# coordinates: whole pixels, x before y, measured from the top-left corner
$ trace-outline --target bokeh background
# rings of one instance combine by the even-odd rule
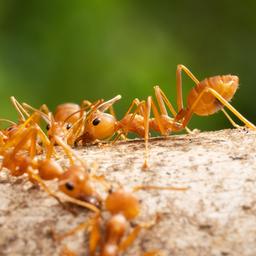
[[[252,0],[244,1],[228,1],[224,0],[206,1],[199,0],[182,1],[94,0],[46,0],[42,1],[28,0],[0,0],[0,105],[1,117],[16,120],[18,116],[8,100],[12,94],[19,100],[37,107],[44,102],[53,110],[57,104],[65,102],[79,102],[83,99],[95,100],[101,98],[108,99],[118,94],[124,98],[114,106],[120,118],[124,114],[130,103],[136,97],[143,99],[153,94],[153,86],[159,84],[176,107],[175,69],[177,64],[181,63],[189,67],[199,80],[209,76],[229,73],[239,75],[241,86],[232,103],[238,110],[256,124],[255,108],[256,46],[256,2]],[[193,117],[190,127],[205,130],[212,130],[230,127],[222,113],[207,117]],[[184,76],[184,90],[185,94],[194,84]]]

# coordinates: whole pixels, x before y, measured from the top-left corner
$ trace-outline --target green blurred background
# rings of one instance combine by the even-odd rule
[[[9,101],[11,95],[36,107],[45,102],[53,111],[57,104],[65,102],[79,102],[83,99],[95,100],[101,98],[108,99],[118,94],[124,98],[114,106],[120,118],[135,97],[142,99],[153,94],[153,86],[159,84],[176,107],[175,69],[178,63],[188,66],[199,80],[212,75],[233,73],[239,76],[241,86],[232,103],[238,110],[254,123],[256,122],[255,109],[255,101],[256,21],[256,1],[248,1],[179,1],[93,0],[75,0],[71,1],[59,0],[0,0],[0,89],[1,99],[0,104],[1,116],[15,120],[17,116]],[[209,117],[193,117],[190,127],[205,130],[213,130],[230,126],[221,112],[220,113]],[[185,93],[194,85],[189,79],[184,78]]]

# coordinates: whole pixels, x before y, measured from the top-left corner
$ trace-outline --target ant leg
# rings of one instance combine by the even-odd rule
[[[47,105],[45,104],[44,104],[40,106],[39,111],[44,112],[42,113],[48,114],[50,111]]]
[[[27,170],[27,174],[29,175],[29,179],[33,181],[36,181],[48,194],[54,198],[65,208],[65,205],[64,207],[63,203],[57,195],[52,191],[51,191],[41,178],[36,174],[29,168]]]
[[[126,118],[126,116],[128,116],[131,112],[134,107],[135,106],[136,106],[135,110],[130,119],[129,122],[133,122],[132,121],[135,117],[135,116],[139,110],[138,111],[138,106],[142,105],[141,104],[141,103],[138,98],[135,98],[130,105],[127,111],[122,119],[119,123],[122,123],[122,120]],[[112,143],[113,145],[122,135],[127,133],[123,127],[118,127],[116,131],[121,130],[121,131],[114,139]]]
[[[30,144],[30,156],[32,159],[36,156],[37,150],[37,130],[34,130],[31,135],[30,142],[31,146]]]
[[[181,111],[183,108],[183,102],[182,85],[182,71],[184,71],[197,85],[199,82],[199,80],[194,76],[190,70],[183,65],[179,64],[177,67],[176,74],[176,79],[177,97],[177,101],[178,111]]]
[[[30,150],[30,154],[32,158],[36,155],[35,150],[36,145],[33,145],[36,140],[35,138],[33,142],[33,140],[36,136],[37,131],[36,128],[32,127],[31,128],[27,128],[20,137],[16,138],[16,137],[13,139],[11,147],[12,146],[16,145],[13,151],[13,155],[15,155],[29,140],[30,138],[31,145]]]
[[[155,102],[154,104],[153,98],[151,101],[153,114],[158,125],[161,135],[167,135],[167,128],[166,130],[162,123],[160,114],[157,108]]]
[[[63,246],[65,247],[61,250],[60,255],[61,256],[77,256],[77,254],[71,250],[66,246]]]
[[[146,170],[147,168],[148,170],[148,159],[149,151],[148,147],[149,133],[149,121],[150,117],[151,107],[152,98],[149,96],[142,106],[143,107],[144,105],[144,130],[145,150],[144,165],[143,163],[142,169]]]
[[[127,250],[130,245],[131,247],[131,245],[137,237],[139,234],[142,228],[140,225],[137,225],[133,230],[120,244],[118,249],[120,253],[121,252]]]
[[[175,118],[177,115],[177,114],[173,106],[164,93],[160,88],[159,86],[155,86],[154,88],[157,101],[158,104],[160,108],[161,114],[168,115],[166,108],[164,104],[165,103]],[[190,129],[187,127],[185,127],[185,128],[188,133],[192,133]]]
[[[163,253],[159,250],[154,250],[152,251],[146,252],[141,255],[143,256],[163,256]]]
[[[68,144],[70,145],[74,145],[76,140],[82,132],[83,128],[84,128],[84,124],[86,119],[85,120],[85,116],[81,116],[72,126],[67,133],[66,138],[68,139],[66,139]]]
[[[186,111],[182,125],[180,128],[181,129],[185,127],[191,118],[193,111],[199,102],[204,93],[210,92],[214,96],[219,100],[222,105],[226,107],[242,122],[249,128],[256,129],[256,127],[249,121],[243,116],[228,102],[217,92],[214,89],[210,88],[205,88],[198,96],[196,100],[191,107],[191,108]]]
[[[49,147],[51,143],[47,136],[46,135],[41,128],[37,125],[36,125],[38,129],[38,134],[40,138],[42,141],[42,142],[47,149],[49,148],[47,147]]]
[[[136,110],[137,109],[141,102],[140,102],[138,98],[135,98],[130,105],[127,111],[124,116],[124,118],[131,113],[132,110],[134,106],[136,106]]]
[[[36,115],[36,114],[43,118],[47,124],[50,124],[50,116],[49,118],[51,111],[50,113],[48,107],[44,104],[38,109],[36,109],[28,104],[26,103],[22,103],[22,106],[27,109],[34,111],[35,112],[31,115]]]
[[[86,108],[91,106],[92,104],[90,101],[86,100],[82,100],[82,101],[80,105],[81,108]]]
[[[64,142],[57,136],[54,136],[54,139],[59,146],[63,149],[65,153],[68,157],[71,165],[74,165],[75,164],[74,160],[74,156],[77,160],[79,160],[80,164],[81,162],[83,166],[85,166],[85,162],[80,159],[76,153]]]
[[[53,236],[56,241],[60,241],[66,238],[67,237],[74,235],[76,233],[81,230],[89,228],[91,220],[89,220],[91,219],[87,220],[83,223],[80,223],[79,225],[63,234],[59,235],[58,235],[54,233],[53,232]]]
[[[6,122],[10,124],[11,125],[18,125],[16,123],[10,120],[3,118],[2,119],[1,117],[0,122]]]
[[[208,91],[214,95],[221,103],[225,106],[242,122],[249,128],[256,129],[255,125],[254,125],[242,115],[227,101],[217,92],[211,88],[208,88]]]
[[[11,96],[10,98],[11,102],[17,111],[22,121],[25,121],[26,119],[24,115],[23,116],[23,112],[28,118],[30,116],[27,112],[22,106],[16,99],[14,96]]]
[[[235,123],[235,122],[230,116],[224,109],[223,107],[221,110],[232,125],[236,128],[240,128],[241,126]]]
[[[119,246],[119,251],[123,251],[127,250],[128,247],[132,244],[139,234],[142,228],[148,229],[155,225],[157,222],[159,218],[159,217],[156,213],[156,215],[153,220],[152,220],[148,222],[138,224],[133,230],[126,238],[126,239],[121,242]]]
[[[165,104],[166,104],[173,115],[175,117],[177,114],[173,106],[164,93],[160,88],[159,86],[155,86],[154,88],[155,94],[157,101],[158,104],[161,112],[161,114],[168,115],[168,113],[166,109]]]
[[[97,215],[93,218],[91,226],[92,226],[89,237],[89,242],[88,240],[89,246],[89,254],[90,256],[94,256],[96,252],[97,248],[101,242],[102,232],[101,228],[100,227],[100,216],[99,214],[95,214]]]

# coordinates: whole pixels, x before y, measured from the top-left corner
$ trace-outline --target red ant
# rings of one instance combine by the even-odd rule
[[[38,124],[41,117],[38,113],[28,114],[18,101],[12,96],[11,101],[15,107],[19,114],[19,120],[17,124],[11,121],[5,119],[1,119],[1,121],[6,121],[12,125],[1,131],[3,140],[2,146],[0,152],[3,152],[10,148],[22,139],[22,149],[27,149],[30,153],[31,157],[34,157],[37,153],[42,151],[41,143],[42,143],[46,149],[50,146],[50,141],[41,129]],[[26,114],[27,120],[25,117]]]
[[[141,223],[132,228],[130,222],[138,216],[140,212],[140,204],[138,198],[131,192],[126,191],[122,189],[119,189],[113,192],[111,190],[104,202],[104,207],[110,217],[106,220],[103,219],[101,212],[94,214],[96,215],[92,218],[66,233],[55,237],[56,240],[61,240],[68,236],[72,235],[78,231],[85,228],[89,230],[89,256],[117,256],[128,249],[137,237],[142,229],[151,227],[157,222],[157,216],[153,221],[145,223]],[[149,186],[138,186],[133,189],[135,191],[143,189],[162,189],[187,191],[188,188],[165,187]],[[159,255],[159,251],[153,251],[143,254],[145,255]],[[72,252],[74,256],[76,254]]]
[[[18,126],[18,130],[16,132],[2,147],[0,153],[3,157],[2,167],[4,167],[10,170],[11,175],[16,176],[20,176],[25,173],[28,174],[30,181],[39,183],[48,193],[56,198],[58,198],[55,193],[50,191],[42,180],[48,180],[57,179],[59,182],[59,190],[63,192],[70,197],[68,200],[97,212],[100,205],[100,198],[93,188],[91,180],[99,180],[102,178],[89,175],[87,166],[83,160],[64,142],[58,136],[54,136],[54,140],[65,152],[69,158],[70,162],[70,166],[64,170],[55,160],[51,159],[53,146],[48,140],[47,136],[41,130],[37,124],[27,127],[27,124],[33,121],[33,117],[37,118],[38,113],[33,113],[28,119]],[[36,158],[37,138],[38,134],[45,144],[46,152],[46,158],[40,160]],[[30,140],[29,149],[26,146]],[[73,187],[72,183],[75,183],[75,188]],[[27,149],[30,152],[27,155]]]
[[[91,183],[92,179],[87,172],[86,166],[82,165],[82,160],[77,164],[72,163],[70,167],[64,169],[54,160],[50,158],[41,159],[33,158],[20,149],[26,141],[26,136],[16,143],[15,147],[11,150],[7,150],[1,153],[3,157],[2,168],[4,167],[8,169],[13,176],[20,176],[26,173],[28,176],[30,181],[40,184],[45,191],[56,199],[61,202],[56,193],[50,190],[43,180],[50,180],[57,179],[59,184],[59,190],[68,196],[66,199],[71,202],[87,208],[95,212],[99,212],[98,208],[100,205],[100,198],[94,189]],[[70,147],[69,150],[69,154],[72,154]]]
[[[75,144],[75,139],[82,133],[83,129],[83,125],[85,121],[88,109],[94,108],[105,101],[99,100],[93,103],[89,102],[91,101],[84,100],[80,106],[74,103],[66,103],[58,105],[54,114],[51,113],[46,105],[42,105],[40,109],[36,109],[29,105],[25,103],[21,104],[25,108],[31,110],[40,114],[42,118],[46,121],[47,125],[46,127],[48,136],[51,140],[54,140],[54,136],[58,136],[64,141],[68,144],[72,146]],[[113,110],[111,113],[114,114]]]
[[[105,113],[101,109],[100,105],[88,114],[83,134],[77,138],[77,141],[81,140],[83,143],[111,137],[117,132],[119,133],[114,141],[118,139],[121,134],[125,134],[132,132],[145,139],[145,161],[143,167],[147,169],[149,129],[154,130],[165,136],[174,131],[179,131],[185,128],[189,131],[187,125],[193,113],[204,116],[214,114],[221,109],[233,126],[238,127],[238,126],[223,108],[226,107],[242,121],[249,128],[255,129],[256,127],[238,112],[235,108],[231,106],[229,102],[232,98],[238,87],[238,77],[230,75],[219,76],[211,77],[199,82],[189,70],[184,65],[178,65],[177,70],[177,96],[178,114],[175,110],[173,106],[159,86],[155,86],[154,89],[157,103],[156,104],[150,95],[146,101],[133,100],[127,112],[121,120],[117,121],[115,117]],[[183,108],[182,84],[181,75],[182,70],[196,83],[196,87],[192,88],[188,96],[188,103],[187,108]],[[172,113],[173,117],[169,117],[167,109]],[[154,117],[150,118],[151,109],[152,109]],[[135,107],[134,113],[130,112]],[[157,106],[159,106],[159,111]]]

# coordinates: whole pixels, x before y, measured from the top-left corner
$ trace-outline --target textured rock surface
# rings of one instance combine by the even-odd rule
[[[162,191],[153,190],[135,192],[141,201],[141,214],[135,221],[136,223],[152,220],[157,212],[160,217],[159,222],[150,229],[143,231],[125,255],[142,255],[146,251],[160,249],[164,255],[256,255],[256,132],[242,130],[227,130],[189,135],[172,136],[165,139],[159,138],[150,140],[150,171],[142,172],[144,141],[121,142],[113,146],[94,146],[77,150],[89,163],[98,166],[96,173],[105,174],[108,181],[130,188],[139,184],[165,186],[170,185],[184,187],[189,186],[189,190],[184,192],[178,191]],[[59,243],[53,241],[51,234],[52,229],[59,233],[64,232],[84,221],[93,214],[81,208],[72,206],[77,214],[76,218],[43,191],[27,182],[25,177],[19,178],[9,177],[7,171],[1,171],[0,176],[0,255],[59,255],[60,250],[66,245],[80,255],[86,255],[86,244],[87,236],[85,231],[81,231]],[[55,186],[53,181],[50,186]]]

